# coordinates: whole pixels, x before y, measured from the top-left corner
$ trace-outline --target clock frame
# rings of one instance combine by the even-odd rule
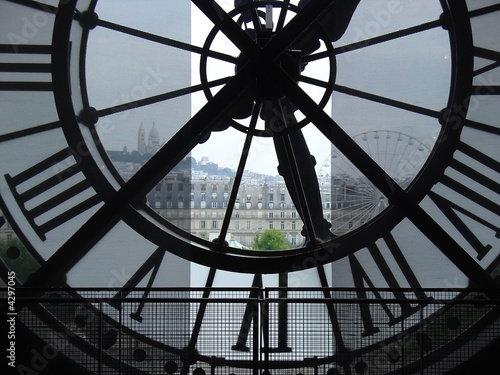
[[[368,296],[366,288],[389,287],[391,299],[408,301],[401,288],[410,288],[410,296],[422,300],[431,299],[433,295],[420,290],[425,281],[415,270],[404,240],[398,232],[403,228],[410,228],[421,235],[423,246],[436,252],[487,298],[496,298],[498,261],[499,171],[498,153],[489,146],[500,136],[493,109],[498,97],[498,49],[479,25],[482,21],[487,31],[495,27],[491,20],[500,13],[500,3],[478,6],[466,1],[439,1],[444,13],[435,20],[349,45],[330,48],[325,41],[328,34],[326,23],[339,2],[334,2],[327,8],[318,0],[306,5],[269,1],[243,3],[228,13],[216,2],[192,1],[214,26],[205,45],[198,49],[178,41],[179,49],[191,48],[201,55],[201,83],[198,89],[204,91],[206,102],[129,181],[124,181],[112,166],[99,136],[96,124],[107,115],[170,100],[185,93],[181,89],[111,107],[95,109],[89,99],[86,54],[89,35],[97,28],[111,29],[145,40],[158,39],[160,44],[173,44],[171,40],[101,19],[95,11],[98,1],[70,1],[52,6],[38,1],[10,0],[2,2],[5,9],[25,9],[31,25],[53,24],[53,30],[33,37],[36,41],[18,39],[0,44],[0,56],[10,59],[0,65],[1,72],[14,78],[0,79],[0,91],[8,104],[24,95],[35,103],[47,104],[48,121],[37,123],[29,109],[25,120],[6,121],[0,135],[4,160],[14,150],[22,148],[29,155],[29,145],[42,134],[52,134],[53,144],[41,152],[37,147],[23,162],[13,161],[2,167],[1,197],[2,210],[28,249],[27,255],[39,264],[27,280],[17,280],[24,286],[72,286],[72,273],[85,261],[96,259],[101,248],[113,243],[113,236],[132,228],[148,241],[146,254],[139,260],[131,276],[122,281],[123,290],[113,295],[111,300],[129,296],[129,289],[145,284],[141,299],[147,301],[150,289],[157,284],[162,262],[171,257],[203,265],[206,275],[204,297],[210,297],[217,271],[250,274],[254,288],[263,287],[263,274],[274,274],[283,287],[309,273],[314,274],[326,300],[333,298],[329,287],[336,286],[328,273],[346,265],[358,299]],[[307,208],[311,203],[297,163],[289,163],[288,180],[295,181],[296,201],[301,211],[309,240],[304,247],[292,250],[255,252],[227,247],[222,241],[210,242],[200,239],[162,219],[143,201],[147,193],[199,143],[207,140],[214,131],[225,132],[227,117],[234,122],[232,126],[246,133],[248,146],[252,137],[266,136],[283,141],[281,160],[292,159],[303,148],[294,137],[312,123],[388,199],[389,207],[360,228],[339,237],[313,236],[321,230]],[[450,86],[446,106],[436,110],[339,84],[336,58],[341,55],[423,32],[439,27],[448,32],[450,47]],[[429,158],[408,187],[403,188],[377,163],[359,147],[323,108],[332,92],[432,118],[441,127]],[[296,61],[283,55],[295,55],[289,45],[295,43],[304,48],[300,39],[311,23],[318,30],[330,68],[323,98],[318,103],[296,84],[300,80],[286,69]],[[283,129],[258,128],[258,114],[255,110],[246,116],[254,118],[246,128],[231,117],[231,108],[248,105],[249,96],[253,107],[264,111],[264,101],[275,103],[284,97],[294,105],[305,119],[289,126],[279,115],[272,119],[286,123]],[[224,34],[246,57],[233,56],[234,76],[212,82],[206,73],[209,59],[221,57],[211,50],[211,44],[219,33]],[[250,11],[255,30],[261,16],[259,11],[270,7],[283,14],[290,9],[296,15],[280,30],[262,29],[256,38],[234,20]],[[378,332],[370,309],[359,304],[360,317],[366,337]],[[411,318],[418,309],[398,314],[400,321]],[[236,179],[243,173],[245,154],[243,150]],[[456,298],[471,298],[476,295],[465,292]],[[494,308],[487,318],[495,321],[497,312]],[[214,94],[209,89],[223,83],[222,88]],[[380,342],[397,343],[397,339],[383,338]],[[374,294],[374,300],[380,303],[383,295]],[[347,373],[351,363],[339,366]],[[307,62],[314,60],[314,52],[306,58]],[[230,200],[232,208],[236,195],[234,191]],[[176,348],[179,359],[184,348]],[[117,322],[110,316],[110,328]],[[369,270],[375,266],[377,277]],[[203,320],[201,309],[196,318]],[[79,228],[71,231],[69,223]],[[243,322],[251,316],[245,312]]]

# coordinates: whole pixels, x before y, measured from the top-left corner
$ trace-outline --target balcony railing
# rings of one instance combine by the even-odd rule
[[[313,375],[414,373],[443,374],[473,356],[496,338],[499,331],[499,300],[481,291],[424,289],[420,290],[362,289],[341,289],[241,288],[223,289],[169,288],[165,289],[84,289],[16,290],[15,308],[8,317],[15,317],[17,363],[26,361],[26,367],[44,367],[63,359],[78,364],[79,368],[93,374],[309,374]],[[2,299],[8,293],[4,288]]]

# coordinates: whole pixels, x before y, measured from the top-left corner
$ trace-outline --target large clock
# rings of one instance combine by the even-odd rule
[[[2,262],[4,280],[15,271],[17,286],[57,288],[40,296],[50,301],[32,309],[24,306],[25,327],[55,347],[63,329],[72,330],[71,346],[60,352],[93,372],[92,357],[111,371],[151,373],[231,372],[251,366],[253,355],[261,355],[272,372],[286,367],[332,374],[383,373],[420,369],[442,372],[473,355],[496,337],[486,334],[498,325],[498,310],[492,300],[498,299],[500,187],[498,102],[500,81],[499,1],[429,0],[424,3],[407,0],[264,1],[2,0],[0,4],[0,159],[1,209],[27,250],[10,248]],[[272,165],[281,178],[301,222],[304,243],[291,249],[258,251],[231,245],[225,239],[245,206],[238,204],[246,168]],[[209,150],[235,170],[222,209],[215,240],[197,235],[188,201],[158,210],[149,198],[168,180],[188,185],[192,178],[189,156]],[[218,287],[239,286],[240,307],[225,318],[236,334],[216,347],[206,342],[218,341],[212,314],[224,314],[211,308],[208,298],[224,299]],[[139,132],[145,162],[124,177],[109,153],[135,138],[142,121],[155,123],[148,143]],[[154,314],[153,287],[194,287],[203,289],[163,291],[176,301]],[[328,157],[329,194],[322,194],[316,162]],[[479,307],[462,322],[454,305],[478,301]],[[79,297],[94,297],[86,287],[107,287],[106,299],[84,303]],[[92,340],[92,320],[99,315],[104,340]],[[332,302],[337,295],[352,298],[353,313]],[[264,339],[260,348],[258,323],[263,325],[264,336],[275,329],[280,339]],[[440,303],[441,293],[422,288],[448,288],[452,300]],[[414,359],[401,342],[426,354]],[[151,330],[161,321],[168,333],[162,336]],[[267,319],[259,322],[253,310],[257,304]],[[318,334],[321,317],[325,318],[324,341]],[[293,333],[292,317],[305,323]],[[179,202],[190,196],[186,185],[179,194]],[[259,306],[264,288],[271,302]],[[317,287],[308,294],[298,287]],[[324,309],[313,309],[322,300]]]

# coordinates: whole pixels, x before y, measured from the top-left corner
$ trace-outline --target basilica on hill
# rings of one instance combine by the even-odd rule
[[[146,138],[146,131],[142,121],[138,131],[138,142],[137,151],[141,154],[153,154],[157,152],[161,147],[163,142],[161,142],[160,135],[158,130],[155,126],[154,121],[152,127],[149,131]]]

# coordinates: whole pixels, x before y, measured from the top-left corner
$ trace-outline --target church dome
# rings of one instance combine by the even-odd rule
[[[148,139],[151,143],[156,145],[160,144],[160,135],[154,124],[148,135]]]

